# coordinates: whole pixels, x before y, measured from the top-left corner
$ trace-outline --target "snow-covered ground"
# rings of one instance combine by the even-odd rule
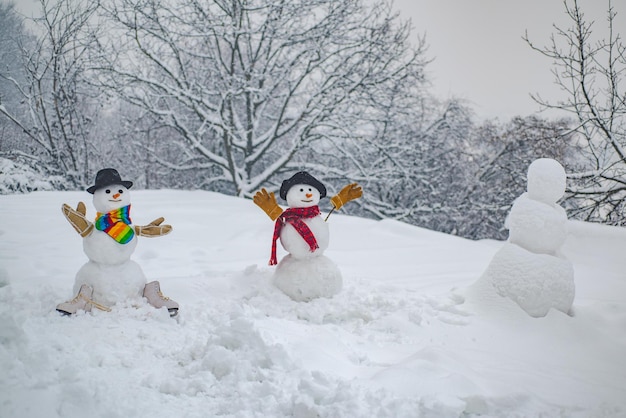
[[[44,192],[0,196],[0,417],[257,417],[626,417],[626,229],[572,222],[563,252],[574,264],[576,291],[572,317],[555,310],[541,318],[532,318],[511,301],[485,304],[465,297],[467,290],[481,275],[502,243],[491,241],[474,242],[392,221],[376,221],[334,214],[330,218],[330,246],[325,254],[343,271],[344,289],[334,298],[295,303],[271,284],[273,268],[268,266],[273,223],[250,201],[202,191],[133,191],[131,217],[136,224],[145,224],[162,215],[175,229],[170,235],[154,239],[140,237],[133,259],[141,265],[149,280],[160,280],[162,292],[182,305],[177,319],[136,300],[116,305],[111,312],[96,311],[65,318],[55,311],[56,304],[71,298],[75,274],[86,261],[80,238],[60,213],[62,203],[86,202],[89,220],[96,215],[87,192]]]

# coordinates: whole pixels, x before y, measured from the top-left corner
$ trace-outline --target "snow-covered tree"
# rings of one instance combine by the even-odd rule
[[[410,123],[408,118],[390,119],[390,126],[395,123],[396,130],[386,137],[386,143],[370,144],[361,153],[359,164],[363,174],[358,178],[366,190],[365,195],[347,210],[366,216],[377,218],[393,218],[430,229],[474,239],[491,238],[504,240],[507,236],[504,221],[515,198],[525,191],[527,166],[534,160],[543,157],[554,158],[570,166],[577,156],[576,149],[569,145],[574,141],[564,140],[563,133],[568,131],[568,120],[553,121],[534,117],[516,117],[506,123],[487,121],[477,125],[473,122],[471,109],[454,100],[446,106],[438,118],[430,119],[428,124]],[[403,126],[401,120],[407,121]]]
[[[106,18],[117,23],[109,47],[115,51],[116,59],[101,68],[107,76],[102,82],[120,93],[121,97],[150,113],[158,123],[173,133],[169,138],[181,151],[173,161],[155,152],[154,160],[174,170],[201,172],[210,189],[248,196],[263,186],[282,180],[285,173],[316,162],[310,169],[321,168],[320,160],[306,161],[296,157],[311,150],[326,154],[344,138],[368,137],[382,123],[378,109],[398,81],[409,76],[419,80],[425,63],[423,47],[412,48],[407,41],[410,32],[407,25],[401,25],[387,0],[372,5],[363,0],[212,0],[113,0],[105,2]]]
[[[91,20],[98,5],[94,2],[73,0],[41,0],[42,16],[32,21],[36,39],[29,43],[21,42],[21,78],[6,73],[2,75],[5,82],[11,83],[27,107],[27,113],[20,113],[20,109],[14,106],[0,106],[0,115],[8,119],[26,135],[32,146],[30,158],[48,169],[50,174],[65,176],[72,186],[84,185],[91,181],[90,165],[94,159],[90,149],[90,130],[98,111],[98,92],[89,85],[86,75],[89,69],[90,53],[97,38],[92,30]]]
[[[20,64],[21,58],[21,52],[20,45],[29,41],[29,37],[22,20],[15,8],[14,4],[8,4],[0,3],[0,107],[7,109],[12,109],[15,114],[24,114],[27,108],[21,104],[21,95],[15,86],[23,83],[24,79]],[[24,147],[21,143],[21,133],[18,127],[10,120],[0,115],[0,154],[7,156],[11,155],[15,158],[16,154],[27,151],[29,147]]]
[[[385,116],[386,123],[381,126],[382,130],[373,138],[354,142],[353,147],[346,152],[346,157],[358,156],[354,164],[359,169],[352,176],[360,181],[367,192],[357,203],[362,207],[360,213],[380,218],[392,218],[438,230],[445,229],[442,223],[447,216],[446,211],[451,202],[447,201],[447,190],[464,188],[464,164],[459,159],[460,142],[467,137],[472,126],[468,109],[457,102],[448,103],[442,110],[434,101],[421,105],[403,100]]]
[[[526,175],[529,165],[538,158],[553,158],[569,168],[574,165],[580,151],[576,146],[570,131],[570,123],[567,119],[551,120],[530,116],[528,117],[515,117],[506,123],[487,121],[473,128],[460,155],[466,176],[464,187],[449,195],[451,210],[449,221],[449,230],[459,235],[473,239],[490,238],[506,239],[508,233],[504,228],[504,221],[515,199],[526,190]]]
[[[626,218],[626,96],[624,78],[626,74],[626,45],[614,24],[618,18],[609,0],[604,38],[596,35],[599,23],[587,21],[578,0],[564,0],[564,6],[571,23],[569,28],[556,27],[556,33],[552,35],[550,45],[540,48],[526,38],[530,47],[553,60],[555,80],[566,94],[565,99],[555,103],[542,100],[540,96],[535,99],[547,108],[558,109],[568,112],[577,122],[575,130],[581,143],[587,147],[575,170],[568,172],[568,186],[567,206],[572,215],[582,219],[622,225]]]

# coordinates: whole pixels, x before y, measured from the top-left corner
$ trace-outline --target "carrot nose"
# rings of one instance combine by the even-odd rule
[[[308,193],[304,196],[306,196],[306,198],[310,198],[314,195],[312,193]]]
[[[121,195],[118,193],[117,193],[113,195],[113,198],[116,199]]]

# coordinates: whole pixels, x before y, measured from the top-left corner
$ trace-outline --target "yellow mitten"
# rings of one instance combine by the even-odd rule
[[[172,231],[172,225],[161,225],[165,218],[161,217],[156,219],[149,224],[145,226],[134,226],[135,234],[146,237],[154,237],[166,235]]]
[[[344,187],[338,194],[334,196],[330,199],[335,209],[339,209],[348,202],[356,199],[362,197],[362,189],[357,183],[353,183]]]
[[[86,210],[85,204],[83,202],[79,202],[77,206],[76,210],[72,209],[69,205],[65,204],[62,205],[62,211],[65,217],[79,234],[83,237],[88,236],[92,231],[94,227],[93,223],[89,221],[85,218]]]
[[[268,216],[274,221],[282,214],[283,210],[277,203],[273,192],[269,193],[263,188],[254,195],[253,200],[255,204],[265,211]]]

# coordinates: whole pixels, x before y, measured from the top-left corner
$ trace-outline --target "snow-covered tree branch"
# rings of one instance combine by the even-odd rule
[[[204,2],[193,0],[115,0],[104,3],[105,18],[115,22],[114,32],[119,36],[111,37],[109,48],[116,50],[115,59],[101,68],[105,85],[116,90],[125,100],[144,109],[175,133],[198,158],[197,168],[210,165],[221,171],[220,177],[229,179],[232,193],[249,196],[270,181],[279,181],[280,174],[293,169],[295,157],[307,149],[324,148],[340,139],[339,128],[352,127],[351,138],[363,135],[369,125],[380,123],[374,116],[387,90],[400,80],[415,76],[419,80],[425,61],[422,48],[409,48],[407,26],[401,25],[387,1],[368,7],[364,1],[311,0],[307,2],[246,0]]]
[[[626,92],[623,87],[626,74],[626,48],[621,35],[615,31],[616,14],[609,0],[604,37],[593,36],[600,31],[599,22],[591,22],[586,19],[578,0],[564,0],[564,6],[571,23],[569,28],[557,28],[547,47],[538,47],[526,37],[527,42],[535,50],[553,60],[555,80],[566,94],[566,98],[556,103],[550,103],[537,96],[536,100],[545,107],[567,111],[577,122],[576,131],[581,142],[586,145],[586,150],[574,170],[568,174],[569,182],[567,205],[573,215],[586,220],[623,224],[626,205],[626,102]]]
[[[0,113],[17,126],[33,144],[32,153],[53,174],[65,176],[73,186],[86,184],[89,176],[90,154],[90,128],[93,124],[97,93],[89,87],[86,76],[89,70],[89,56],[95,37],[91,23],[97,6],[92,2],[61,0],[57,1],[41,0],[42,17],[33,21],[35,32],[34,39],[25,36],[15,39],[21,50],[21,67],[19,77],[0,71],[0,77],[12,85],[21,102],[26,103],[26,112],[16,105],[5,105],[0,108]]]

